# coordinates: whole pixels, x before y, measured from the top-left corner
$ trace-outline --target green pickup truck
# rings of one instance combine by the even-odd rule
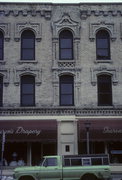
[[[14,170],[14,174],[13,176],[15,180],[110,180],[111,176],[109,164],[109,160],[108,155],[101,155],[103,154],[97,155],[93,155],[89,154],[91,155],[74,155],[54,156],[44,156],[39,166],[27,167],[19,167]]]

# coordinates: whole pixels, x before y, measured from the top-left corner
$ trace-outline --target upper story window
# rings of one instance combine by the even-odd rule
[[[60,32],[59,37],[59,59],[64,60],[72,60],[73,58],[73,36],[71,31],[67,30],[64,30]]]
[[[0,60],[1,60],[5,59],[3,57],[4,52],[3,54],[4,50],[4,37],[2,32],[0,32]]]
[[[111,76],[109,75],[99,75],[97,80],[98,82],[98,105],[101,106],[111,106],[112,104],[112,83]]]
[[[21,106],[35,106],[35,77],[30,75],[25,75],[21,77]]]
[[[3,102],[2,103],[3,99],[3,78],[4,77],[0,76],[0,106],[2,106]]]
[[[73,76],[68,75],[64,75],[60,77],[60,105],[65,106],[70,106],[74,105],[74,80]]]
[[[96,37],[96,55],[98,60],[109,60],[110,58],[110,38],[109,33],[105,30],[101,30],[97,32]]]
[[[26,30],[22,33],[21,38],[21,59],[24,60],[35,60],[35,36],[33,32],[29,30]]]

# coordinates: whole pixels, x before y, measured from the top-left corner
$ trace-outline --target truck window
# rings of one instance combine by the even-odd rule
[[[64,166],[70,166],[70,159],[64,159]]]
[[[85,166],[90,166],[91,164],[91,159],[89,158],[83,158],[82,161],[82,165]]]
[[[103,158],[103,165],[108,165],[109,163],[109,162],[108,158]]]
[[[71,159],[71,166],[81,166],[81,159]]]
[[[48,166],[57,166],[57,158],[47,158],[44,163],[43,166],[47,167]]]
[[[100,158],[92,158],[92,165],[102,165],[102,159]]]

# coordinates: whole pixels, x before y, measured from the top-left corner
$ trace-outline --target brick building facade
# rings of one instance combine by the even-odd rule
[[[111,163],[115,162],[122,163],[122,91],[122,19],[122,3],[98,4],[62,4],[40,3],[1,3],[0,6],[0,135],[4,131],[6,136],[4,156],[9,166],[13,158],[16,153],[16,161],[23,158],[26,165],[33,165],[38,164],[40,159],[43,155],[60,154],[103,153],[109,153]]]

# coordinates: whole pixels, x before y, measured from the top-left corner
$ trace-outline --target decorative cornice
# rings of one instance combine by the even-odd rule
[[[93,117],[94,116],[99,118],[99,116],[110,116],[114,117],[115,115],[115,118],[119,116],[122,116],[122,107],[120,108],[108,107],[104,108],[105,107],[101,108],[79,108],[71,107],[73,108],[66,107],[48,108],[44,107],[46,108],[29,108],[23,107],[25,108],[0,108],[0,116],[13,116],[15,115],[19,117],[20,116],[30,115],[31,116],[43,116],[45,115],[50,116],[48,115],[53,116],[75,115],[77,117],[81,116],[79,117],[85,116],[85,117],[89,116]]]
[[[104,16],[102,17],[110,16],[114,16],[112,17],[116,16],[120,16],[121,15],[122,17],[122,10],[111,10],[113,9],[109,10],[93,10],[95,9],[91,10],[85,9],[80,11],[81,19],[84,20],[90,16],[93,15],[98,17],[99,16]]]
[[[17,10],[7,9],[9,10],[0,10],[0,15],[5,16],[16,16],[14,17],[20,16],[20,15],[24,17],[30,15],[36,17],[34,16],[40,15],[40,16],[45,18],[46,20],[50,20],[51,18],[51,11],[52,11],[50,7],[49,9],[47,8],[48,9],[45,8],[41,10],[39,9],[36,10],[32,9],[27,8],[29,9],[24,9],[24,8],[20,10],[15,9]]]

